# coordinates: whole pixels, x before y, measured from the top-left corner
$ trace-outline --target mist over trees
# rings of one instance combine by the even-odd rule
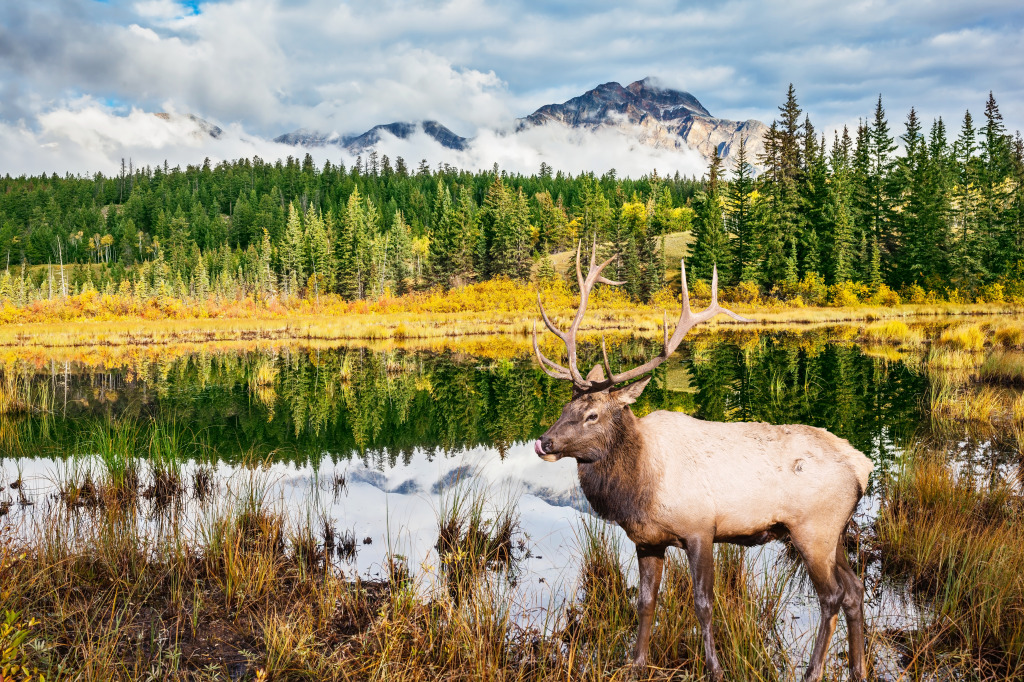
[[[550,255],[597,237],[602,255],[619,254],[609,271],[637,301],[649,301],[664,284],[663,235],[693,230],[688,267],[690,280],[709,280],[716,265],[722,286],[742,293],[822,301],[849,283],[869,292],[899,292],[912,301],[930,293],[956,299],[996,298],[1012,290],[1024,295],[1024,141],[1006,131],[995,97],[990,95],[978,122],[968,111],[954,132],[939,118],[926,125],[912,108],[898,132],[890,124],[880,96],[872,115],[828,139],[817,133],[791,85],[765,139],[765,154],[751,160],[742,144],[728,168],[716,152],[704,178],[662,177],[655,172],[638,179],[618,178],[615,172],[566,176],[545,164],[532,176],[512,175],[498,169],[474,173],[371,154],[348,168],[328,162],[318,169],[309,155],[268,163],[258,158],[180,168],[123,166],[117,175],[0,177],[0,257],[6,259],[0,296],[20,303],[92,289],[138,296],[245,296],[377,298],[429,287],[448,288],[498,277],[520,280],[557,278]]]

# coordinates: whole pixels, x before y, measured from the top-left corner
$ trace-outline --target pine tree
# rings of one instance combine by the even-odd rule
[[[411,275],[408,263],[412,258],[412,240],[410,228],[406,223],[402,212],[398,210],[395,214],[391,230],[394,235],[394,263],[392,269],[394,276],[396,294],[400,296],[405,294],[410,290],[409,279]]]
[[[875,288],[886,273],[881,272],[881,261],[891,262],[898,248],[898,238],[893,228],[893,191],[890,174],[893,164],[892,153],[897,147],[890,133],[881,96],[879,95],[872,124],[869,129],[869,172],[867,178],[867,188],[869,196],[868,221],[872,252],[876,247],[879,252],[877,256],[873,252],[868,281]]]
[[[719,178],[721,171],[722,159],[714,148],[705,189],[697,194],[695,200],[694,243],[690,261],[690,276],[695,280],[711,281],[713,270],[716,265],[722,281],[732,281],[730,245],[723,218],[724,203],[719,190]]]
[[[622,262],[622,277],[625,281],[624,289],[635,300],[644,300],[645,296],[649,298],[649,291],[645,291],[649,286],[645,276],[646,269],[641,250],[648,237],[648,215],[646,205],[638,200],[635,194],[632,200],[623,204],[619,211],[619,220],[623,237],[623,247],[619,254],[619,258]]]
[[[284,239],[280,248],[282,270],[287,286],[286,290],[289,295],[295,295],[299,292],[292,286],[290,282],[302,282],[305,268],[305,248],[304,233],[300,218],[300,210],[294,201],[289,207],[288,217]]]
[[[850,204],[853,227],[852,243],[855,245],[852,271],[856,280],[867,281],[871,278],[871,244],[874,240],[873,231],[873,199],[870,179],[871,175],[870,127],[861,120],[858,124],[856,138],[853,148],[850,179]]]
[[[306,259],[306,270],[313,276],[311,296],[329,292],[334,287],[334,263],[331,253],[332,248],[326,223],[319,211],[311,206],[306,213],[304,238],[308,251],[308,255]]]
[[[358,297],[360,292],[360,262],[362,246],[359,242],[365,231],[365,214],[361,197],[357,187],[348,198],[344,217],[341,223],[340,235],[336,246],[337,258],[337,290],[344,298],[353,299]]]
[[[979,240],[979,210],[980,198],[978,188],[978,160],[976,156],[976,132],[971,114],[967,110],[962,123],[960,134],[953,146],[953,158],[956,182],[952,192],[952,204],[954,232],[954,241],[952,250],[950,280],[954,287],[966,290],[972,290],[987,274],[980,257]]]
[[[461,250],[461,237],[456,213],[449,188],[438,178],[434,207],[431,219],[429,270],[429,283],[446,289],[452,286],[454,276],[459,269],[458,262]]]
[[[979,228],[982,235],[981,258],[987,263],[991,275],[998,276],[1008,271],[1012,263],[1013,245],[1014,238],[1009,227],[1010,218],[1009,214],[1011,187],[1007,180],[1011,174],[1011,150],[1012,138],[1006,134],[1002,116],[991,91],[985,109],[985,124],[981,131],[983,140],[980,147],[979,180],[980,199],[979,214]]]
[[[911,108],[905,123],[905,132],[901,137],[905,152],[896,162],[893,173],[894,185],[899,190],[900,206],[897,216],[899,227],[899,247],[893,281],[898,284],[919,283],[927,277],[930,265],[927,261],[931,248],[927,241],[926,210],[926,189],[928,166],[927,146],[922,133],[922,128],[915,109]]]
[[[844,128],[843,137],[835,136],[829,158],[830,176],[823,214],[824,235],[822,247],[825,254],[824,263],[824,274],[826,283],[830,285],[854,279],[854,270],[852,261],[853,241],[853,219],[851,209],[851,189],[850,142],[848,129]]]
[[[929,266],[925,273],[925,286],[929,289],[938,289],[941,282],[948,281],[950,270],[950,260],[953,241],[952,224],[951,189],[953,185],[954,166],[947,140],[945,125],[941,117],[933,122],[928,141],[928,163],[921,219],[927,247],[931,250],[921,258]]]
[[[815,136],[813,125],[805,115],[803,156],[804,166],[799,186],[799,210],[801,218],[798,222],[799,228],[798,255],[797,260],[798,272],[801,277],[822,275],[821,234],[825,231],[824,216],[827,197],[828,171],[824,148],[824,138],[819,142]]]
[[[741,138],[733,172],[733,179],[726,189],[726,225],[732,247],[732,267],[730,284],[737,284],[741,281],[750,281],[756,278],[755,252],[754,245],[752,206],[754,188],[753,169],[747,159],[745,138]]]

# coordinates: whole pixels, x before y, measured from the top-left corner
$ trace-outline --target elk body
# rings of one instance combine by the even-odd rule
[[[670,339],[666,327],[663,353],[637,368],[614,375],[602,342],[603,365],[596,365],[584,378],[577,368],[575,338],[595,282],[617,285],[599,275],[612,259],[596,266],[596,241],[586,279],[581,275],[577,248],[577,275],[580,286],[581,304],[568,332],[559,331],[540,306],[545,325],[567,344],[567,368],[552,362],[540,352],[534,327],[534,349],[543,370],[553,377],[573,381],[573,397],[551,428],[534,444],[537,455],[548,462],[570,457],[577,461],[580,486],[596,513],[621,526],[636,547],[640,577],[635,665],[646,666],[653,620],[667,546],[676,546],[686,551],[693,579],[695,609],[702,631],[707,671],[715,681],[724,677],[717,658],[711,622],[714,584],[713,543],[726,542],[750,546],[788,537],[803,559],[820,602],[821,620],[804,680],[819,680],[840,609],[846,615],[851,680],[865,680],[863,584],[849,564],[841,538],[867,485],[873,465],[869,459],[841,438],[813,426],[706,422],[681,413],[657,411],[638,419],[628,407],[640,396],[650,377],[645,375],[667,359],[692,327],[720,313],[747,321],[717,304],[717,272],[713,278],[711,306],[696,315],[690,311],[684,265],[682,275],[682,316]]]

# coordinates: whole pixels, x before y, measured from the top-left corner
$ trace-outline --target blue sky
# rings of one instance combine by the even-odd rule
[[[979,119],[990,89],[994,92],[1010,131],[1024,126],[1024,4],[1019,0],[852,2],[733,0],[720,3],[641,0],[631,3],[561,1],[542,3],[519,0],[389,0],[345,3],[334,0],[36,0],[0,5],[0,124],[36,135],[57,119],[67,128],[86,111],[122,116],[130,110],[191,112],[223,125],[236,124],[248,134],[269,137],[301,127],[349,133],[394,120],[438,119],[462,135],[506,124],[546,103],[565,100],[605,81],[631,82],[649,75],[694,94],[714,115],[771,121],[790,81],[818,130],[828,130],[870,115],[879,93],[897,132],[912,104],[927,122],[939,115],[955,130],[967,108]]]

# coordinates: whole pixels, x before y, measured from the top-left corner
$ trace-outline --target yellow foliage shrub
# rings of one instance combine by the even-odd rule
[[[871,304],[892,307],[900,305],[901,300],[899,295],[889,287],[883,283],[879,287],[871,296],[870,300]]]
[[[859,305],[860,301],[858,297],[859,285],[853,282],[845,281],[836,284],[830,287],[829,301],[832,306],[839,307],[853,307]]]

